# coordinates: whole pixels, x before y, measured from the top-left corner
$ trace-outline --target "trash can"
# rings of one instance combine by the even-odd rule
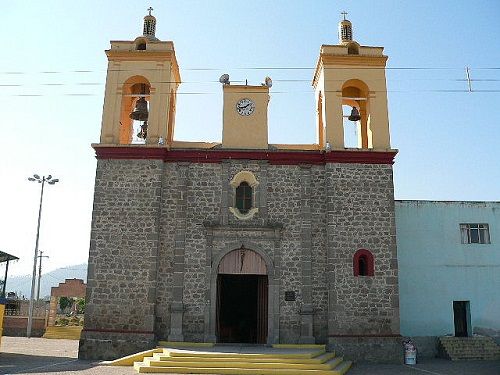
[[[411,339],[407,339],[403,341],[404,355],[404,364],[409,365],[415,365],[417,361],[417,349],[415,345],[412,341]]]

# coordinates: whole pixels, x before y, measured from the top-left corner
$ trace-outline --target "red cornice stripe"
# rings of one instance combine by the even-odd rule
[[[155,333],[152,331],[142,331],[124,330],[104,329],[93,329],[87,328],[82,330],[84,332],[94,332],[113,333],[132,334],[149,334],[153,335]]]
[[[347,338],[386,338],[403,337],[399,334],[370,334],[350,335],[345,335],[340,334],[336,335],[328,335],[328,337]]]
[[[396,151],[364,151],[352,150],[324,152],[325,151],[274,151],[254,150],[250,151],[232,150],[168,150],[167,148],[143,147],[107,147],[95,146],[96,156],[97,159],[158,159],[168,162],[215,163],[219,163],[225,160],[235,159],[242,160],[260,160],[267,161],[271,164],[282,165],[289,165],[310,164],[323,165],[327,163],[353,163],[376,164],[393,164]]]

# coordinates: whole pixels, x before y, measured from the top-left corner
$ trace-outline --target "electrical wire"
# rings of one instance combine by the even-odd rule
[[[389,70],[436,70],[440,71],[444,70],[455,71],[462,71],[465,69],[461,67],[414,67],[383,66],[379,67],[324,67],[327,69],[331,69],[340,70],[345,69],[354,70],[358,69],[365,70],[378,70],[382,69]],[[236,70],[297,70],[315,70],[317,67],[274,67],[271,66],[267,67],[256,67],[216,68],[213,67],[209,68],[185,68],[179,70],[183,71],[213,71]],[[14,75],[31,74],[55,74],[78,73],[96,73],[117,72],[115,71],[124,72],[135,71],[137,70],[117,69],[111,69],[107,70],[101,69],[95,70],[79,70],[57,71],[40,71],[36,72],[16,71],[6,71],[0,72],[0,74]],[[474,70],[500,70],[500,67],[469,67],[471,71]],[[145,68],[141,70],[149,70],[156,71],[156,68]]]

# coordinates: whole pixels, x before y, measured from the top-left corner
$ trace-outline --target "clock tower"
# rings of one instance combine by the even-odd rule
[[[268,127],[267,114],[269,99],[269,87],[266,85],[259,86],[243,85],[230,85],[229,82],[223,84],[223,123],[222,148],[241,149],[268,149]]]

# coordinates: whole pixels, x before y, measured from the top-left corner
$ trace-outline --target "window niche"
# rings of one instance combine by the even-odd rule
[[[233,198],[232,199],[232,206],[228,209],[234,216],[241,220],[246,220],[250,219],[258,212],[257,201],[257,188],[259,183],[252,172],[248,171],[241,171],[234,176],[230,183]]]
[[[147,50],[146,39],[140,38],[135,41],[136,46],[136,50]]]
[[[354,254],[353,259],[353,272],[354,276],[374,276],[374,258],[372,254],[369,250],[364,249],[360,249]]]

